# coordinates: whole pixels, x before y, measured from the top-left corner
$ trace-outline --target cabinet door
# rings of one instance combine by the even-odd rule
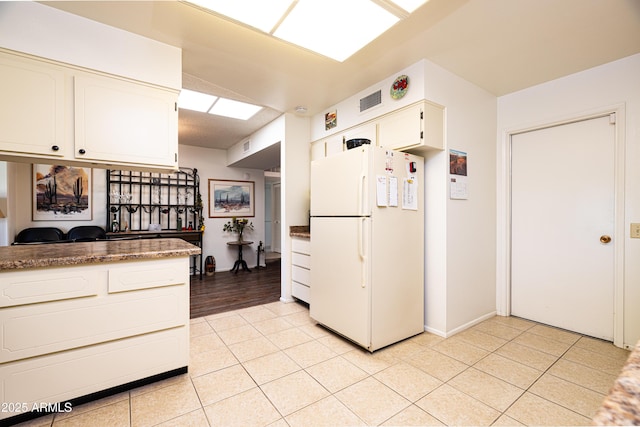
[[[378,121],[378,137],[379,145],[388,148],[419,153],[431,149],[444,149],[444,107],[428,102],[420,102],[384,116]]]
[[[420,145],[423,128],[423,121],[421,117],[423,103],[419,103],[381,117],[378,124],[379,145],[386,148],[400,150]]]
[[[316,141],[311,144],[311,161],[317,160],[325,157],[325,141],[323,140],[318,140],[320,141]]]
[[[330,137],[325,140],[325,153],[326,157],[329,157],[339,153],[343,152],[344,148],[343,149],[344,143],[343,145],[344,140],[342,134],[338,134]]]
[[[344,140],[347,141],[351,139],[368,139],[371,141],[371,145],[377,145],[377,127],[376,123],[368,123],[361,126],[359,126],[349,129],[344,132]]]
[[[171,91],[108,77],[84,75],[74,76],[75,98],[75,159],[107,161],[128,164],[156,165],[176,169],[178,164],[177,153],[178,143],[177,126],[178,120],[177,103],[177,93]]]
[[[14,55],[0,53],[0,142],[0,151],[10,154],[22,155],[27,154],[45,155],[53,158],[62,157],[65,151],[64,138],[64,72],[55,66]]]

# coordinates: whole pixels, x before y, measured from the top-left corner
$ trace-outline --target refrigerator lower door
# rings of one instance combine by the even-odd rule
[[[340,218],[330,217],[316,218],[312,217],[311,222],[312,233],[311,238],[311,277],[310,300],[310,316],[321,324],[366,348],[370,348],[371,338],[371,302],[370,275],[370,231],[371,219],[367,217],[352,217]]]

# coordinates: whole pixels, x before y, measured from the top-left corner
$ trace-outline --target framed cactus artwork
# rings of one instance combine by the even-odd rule
[[[92,169],[83,167],[56,165],[33,164],[33,221],[48,221],[67,220],[84,221],[92,219]]]

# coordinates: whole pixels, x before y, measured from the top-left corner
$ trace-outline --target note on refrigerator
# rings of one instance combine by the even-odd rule
[[[402,208],[409,210],[418,210],[418,180],[410,178],[404,178],[403,183],[403,193]]]
[[[398,206],[398,180],[396,176],[389,176],[389,206],[396,207]]]
[[[378,175],[376,178],[376,194],[377,206],[381,207],[385,207],[388,205],[387,196],[387,177],[384,175]]]

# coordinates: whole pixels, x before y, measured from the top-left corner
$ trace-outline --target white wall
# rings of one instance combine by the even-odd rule
[[[640,312],[637,307],[640,295],[640,239],[630,239],[629,234],[630,222],[640,222],[640,169],[637,165],[640,161],[640,85],[637,80],[640,75],[640,54],[639,54],[498,98],[498,158],[500,163],[498,185],[503,193],[508,178],[506,174],[507,150],[506,132],[580,117],[588,113],[605,110],[623,103],[626,110],[626,117],[622,118],[625,143],[624,187],[624,237],[623,254],[624,272],[623,345],[634,345],[640,338]],[[499,228],[499,261],[504,259],[506,249],[504,233]],[[502,229],[504,224],[505,201],[502,193],[499,212]],[[507,266],[499,265],[500,280],[498,286],[504,286]]]
[[[281,219],[282,229],[281,242],[281,300],[287,302],[292,301],[291,290],[291,238],[289,234],[290,226],[309,225],[310,189],[310,119],[301,117],[288,113],[284,115],[285,121],[285,137],[281,146]]]
[[[223,231],[223,226],[231,218],[209,218],[209,179],[215,179],[254,181],[255,207],[255,216],[248,219],[254,224],[254,230],[243,234],[244,239],[253,241],[254,245],[244,248],[243,257],[251,269],[256,266],[257,253],[256,251],[259,241],[265,241],[264,184],[264,174],[262,170],[234,168],[227,167],[227,155],[225,150],[216,150],[193,146],[179,145],[179,152],[180,164],[185,167],[196,168],[200,177],[200,190],[202,194],[205,231],[203,237],[203,248],[202,253],[204,257],[211,255],[216,258],[216,271],[226,271],[231,269],[237,257],[237,248],[230,247],[225,243],[236,239],[234,235]],[[263,257],[260,265],[265,265]]]
[[[328,108],[321,114],[314,115],[311,119],[311,141],[317,141],[355,126],[424,99],[425,82],[423,78],[424,68],[424,61],[420,61],[410,66],[405,68],[377,83],[363,90]],[[408,90],[402,98],[396,100],[391,98],[390,89],[395,79],[401,75],[408,75]],[[381,94],[381,103],[360,113],[360,99],[379,90]],[[325,127],[325,119],[324,114],[331,111],[337,111],[337,127],[328,130]]]
[[[8,182],[7,177],[7,163],[3,161],[0,161],[0,210],[5,216],[9,216],[7,194],[8,190],[7,185]],[[9,220],[6,218],[0,218],[0,246],[7,246],[9,243]]]
[[[495,314],[495,304],[496,193],[495,184],[496,167],[495,152],[496,114],[496,98],[486,91],[434,64],[425,60],[425,98],[446,107],[446,132],[445,151],[431,152],[425,157],[426,188],[425,225],[425,311],[425,326],[428,331],[444,336],[449,336]],[[468,156],[468,184],[469,192],[467,200],[449,199],[449,149],[464,151]]]
[[[181,89],[182,73],[181,49],[113,27],[34,2],[12,2],[0,2],[0,46],[6,48],[83,67],[102,71],[175,89]]]

